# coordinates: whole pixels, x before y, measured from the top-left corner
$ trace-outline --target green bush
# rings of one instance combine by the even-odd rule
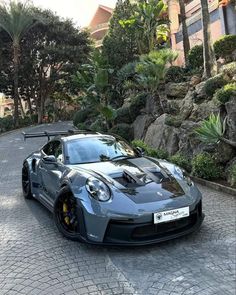
[[[195,156],[192,161],[192,171],[193,175],[207,180],[211,180],[215,179],[220,178],[222,171],[221,167],[217,165],[216,161],[213,158],[209,153],[204,152]]]
[[[236,188],[236,164],[235,164],[231,167],[229,177],[230,175],[230,184],[231,186],[235,186]]]
[[[183,118],[179,115],[174,116],[172,115],[168,115],[165,120],[165,124],[169,126],[178,127],[176,128],[180,127],[183,121]]]
[[[184,78],[185,73],[185,69],[181,67],[177,66],[170,66],[167,70],[165,76],[165,82],[172,82],[179,83],[185,81],[185,76]]]
[[[188,172],[192,172],[191,171],[192,168],[190,159],[183,155],[179,153],[178,153],[174,155],[169,158],[169,161],[184,169]]]
[[[132,143],[133,147],[138,147],[142,148],[147,156],[154,157],[160,159],[167,159],[168,157],[168,152],[162,149],[156,149],[152,148],[146,144],[146,143],[141,140],[133,140]]]
[[[77,126],[81,123],[84,123],[88,118],[91,113],[91,110],[89,109],[83,109],[85,110],[80,110],[77,112],[76,113],[74,116],[73,121],[74,126],[79,127]]]
[[[227,76],[230,81],[231,81],[231,80],[234,76],[235,74],[236,76],[236,61],[232,62],[231,62],[222,66],[220,69],[220,73],[222,73]]]
[[[13,117],[11,116],[5,116],[7,117],[0,118],[0,133],[3,132],[5,132],[13,129],[14,128],[14,124]]]
[[[108,131],[115,134],[116,134],[120,136],[128,141],[132,140],[133,138],[133,129],[129,124],[121,123],[119,124],[118,124],[113,127]]]
[[[131,103],[129,108],[130,114],[132,121],[134,121],[136,117],[140,114],[141,109],[145,107],[147,99],[147,94],[145,93],[140,93],[132,99]]]
[[[217,91],[215,95],[216,99],[220,101],[223,105],[224,104],[229,101],[232,97],[236,97],[236,83],[230,83],[228,84],[227,84],[222,88]]]
[[[132,116],[130,114],[130,108],[128,107],[122,107],[118,109],[117,110],[117,115],[115,121],[117,123],[128,123],[126,124],[132,123],[133,119],[132,121]]]
[[[224,86],[227,82],[224,78],[222,74],[219,74],[207,80],[204,87],[205,92],[208,97],[212,97],[216,91],[218,89]]]
[[[233,59],[233,52],[235,52],[236,50],[236,35],[225,35],[216,41],[213,46],[214,46],[214,50],[215,52],[216,58],[223,58],[227,61],[232,61]]]
[[[100,132],[107,132],[106,124],[99,118],[93,122],[90,126],[89,129],[93,130],[91,131]]]
[[[201,45],[197,45],[193,47],[192,47],[189,52],[188,55],[187,60],[188,58],[188,63],[190,68],[195,69],[203,68],[203,62],[204,64],[203,55],[203,46]]]

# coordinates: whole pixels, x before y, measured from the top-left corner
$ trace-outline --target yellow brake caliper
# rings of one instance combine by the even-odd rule
[[[63,203],[63,213],[68,213],[68,208],[66,203]],[[67,215],[65,218],[64,216],[64,220],[67,225],[71,224],[70,223],[70,219]]]

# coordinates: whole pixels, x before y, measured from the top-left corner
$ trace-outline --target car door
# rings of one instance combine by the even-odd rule
[[[42,149],[42,158],[40,161],[39,166],[39,170],[41,181],[41,186],[44,198],[46,198],[48,202],[52,205],[53,205],[56,196],[60,188],[60,185],[63,173],[64,172],[66,168],[64,164],[63,147],[62,142],[59,140],[55,140],[50,142]],[[55,156],[56,160],[56,162],[51,163],[44,160],[45,156]]]

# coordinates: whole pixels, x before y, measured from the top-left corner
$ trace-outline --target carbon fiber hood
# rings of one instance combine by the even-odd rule
[[[176,179],[161,166],[157,160],[144,157],[140,157],[138,158],[125,159],[114,161],[109,161],[96,163],[82,164],[78,165],[78,168],[95,173],[112,180],[112,184],[136,203],[140,203],[153,202],[166,199],[173,198],[184,195],[184,191]]]

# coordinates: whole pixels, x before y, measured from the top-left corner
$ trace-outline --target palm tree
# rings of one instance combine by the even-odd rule
[[[181,21],[182,25],[183,45],[184,49],[184,53],[185,65],[187,64],[187,59],[188,53],[190,49],[190,45],[188,33],[186,21],[185,5],[184,0],[179,0],[180,12]]]
[[[32,8],[29,4],[29,2],[24,3],[24,4],[18,1],[12,1],[8,4],[0,4],[0,28],[7,32],[10,37],[12,41],[13,57],[13,64],[14,96],[14,125],[17,127],[19,124],[19,112],[18,108],[19,104],[19,94],[18,89],[19,71],[20,49],[20,43],[24,35],[37,23],[36,18],[32,12]]]
[[[203,37],[203,47],[204,67],[204,72],[203,77],[207,78],[211,77],[214,72],[216,68],[216,63],[213,46],[211,44],[211,39],[210,20],[210,16],[208,6],[208,0],[201,0],[202,21]]]

